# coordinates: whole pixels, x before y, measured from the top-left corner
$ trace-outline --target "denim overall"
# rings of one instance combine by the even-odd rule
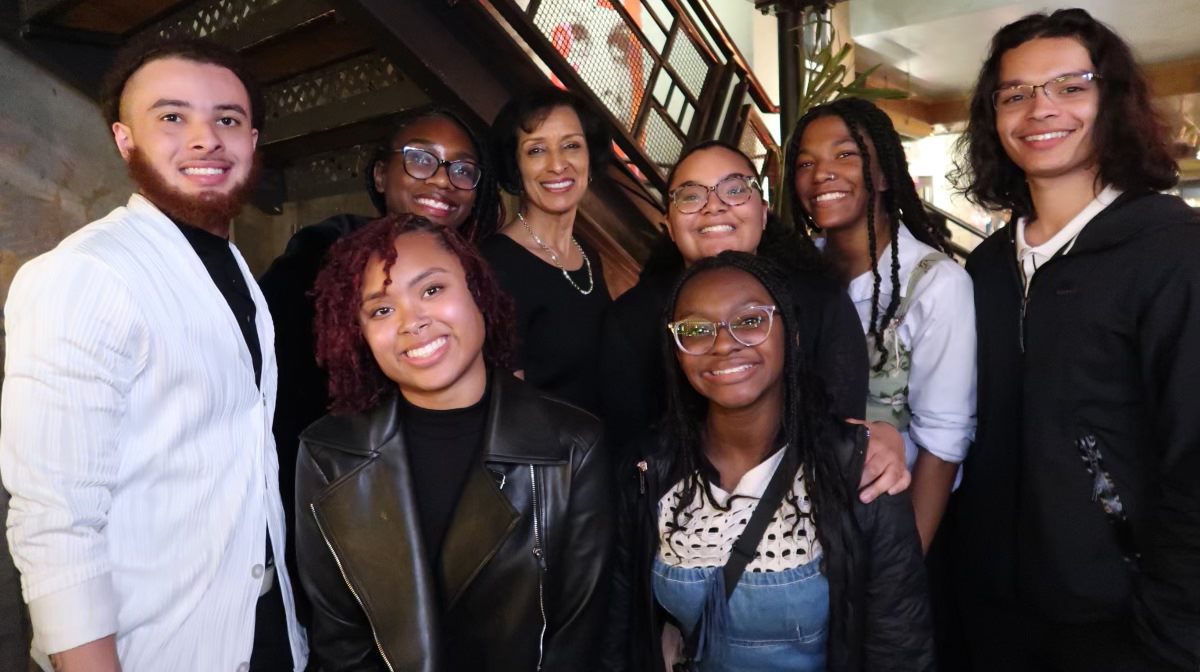
[[[696,666],[702,671],[821,672],[825,670],[829,612],[828,581],[819,569],[819,556],[801,566],[778,572],[745,572],[729,599],[730,613],[727,638],[705,654]],[[652,581],[655,598],[681,625],[685,636],[697,623],[704,603],[708,578],[722,567],[684,568],[668,564],[655,557]]]

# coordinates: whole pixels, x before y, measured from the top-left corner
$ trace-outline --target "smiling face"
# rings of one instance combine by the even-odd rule
[[[794,171],[794,187],[800,204],[822,230],[834,230],[866,225],[868,208],[873,206],[863,176],[864,157],[843,120],[834,114],[814,119],[803,131]],[[888,187],[881,170],[870,137],[863,135],[870,159],[872,182],[876,192],[876,203],[880,200],[879,194]]]
[[[752,253],[756,251],[766,225],[768,212],[766,204],[760,193],[755,193],[744,203],[734,206],[728,205],[710,192],[707,202],[699,212],[684,214],[672,203],[668,209],[668,231],[687,264],[730,250]],[[755,171],[744,156],[725,147],[711,147],[693,152],[676,166],[672,183],[668,188],[673,191],[688,184],[712,187],[728,177],[736,175],[754,175]]]
[[[373,177],[376,190],[384,194],[389,215],[409,213],[424,217],[435,223],[457,229],[469,216],[474,205],[478,187],[473,190],[458,189],[449,182],[446,166],[439,167],[433,175],[425,179],[414,178],[405,171],[403,152],[396,151],[386,161],[375,164]],[[398,150],[408,147],[426,150],[442,161],[470,160],[478,163],[479,159],[469,136],[457,123],[443,116],[431,116],[416,120],[403,128],[393,139],[392,148]]]
[[[720,326],[714,346],[706,354],[694,355],[676,350],[677,359],[684,374],[693,388],[713,405],[730,410],[743,409],[757,405],[763,408],[780,408],[783,402],[782,376],[785,352],[785,336],[782,322],[777,319],[765,341],[753,347],[743,345],[733,338],[728,329]],[[673,313],[673,321],[690,319],[705,320],[715,323],[728,320],[751,306],[774,305],[774,301],[768,291],[750,274],[734,268],[721,268],[703,272],[690,279],[680,292]]]
[[[386,276],[382,258],[372,257],[364,274],[359,321],[363,335],[376,361],[386,377],[396,383],[406,400],[417,406],[430,409],[465,408],[481,399],[486,383],[486,368],[482,352],[485,336],[484,317],[473,299],[463,267],[457,257],[444,247],[436,235],[428,232],[412,232],[396,237],[397,257]]]
[[[1048,179],[1086,172],[1095,173],[1093,133],[1100,105],[1099,88],[1078,96],[1052,98],[1045,95],[1044,89],[1039,88],[1028,105],[1011,107],[1000,106],[996,111],[996,130],[1007,155],[1025,174],[1027,179]],[[1069,73],[1093,72],[1095,67],[1086,48],[1073,37],[1035,38],[1003,53],[1000,61],[998,89],[1017,84],[1040,84]]]
[[[589,175],[589,154],[585,135],[579,117],[571,107],[560,106],[552,109],[541,124],[528,133],[518,127],[517,140],[517,165],[521,176],[523,205],[551,214],[566,213],[577,207],[587,190]]]
[[[247,91],[236,75],[225,67],[178,58],[163,58],[143,64],[127,81],[120,99],[120,121],[113,124],[114,139],[123,158],[139,169],[132,172],[140,182],[151,201],[158,202],[153,193],[166,191],[167,200],[179,200],[202,205],[206,202],[221,203],[244,191],[251,177],[258,131],[251,128],[251,107]]]

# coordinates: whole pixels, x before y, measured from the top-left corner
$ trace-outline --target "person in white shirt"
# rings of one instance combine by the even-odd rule
[[[814,108],[799,121],[788,149],[788,165],[793,172],[793,210],[801,228],[824,232],[823,252],[847,284],[866,334],[870,360],[867,418],[876,432],[889,425],[898,431],[912,475],[912,499],[923,547],[927,552],[940,524],[961,463],[965,458],[975,430],[976,343],[972,286],[966,272],[942,251],[945,247],[926,214],[914,188],[900,141],[887,115],[866,100],[847,98]]]
[[[126,205],[81,229],[18,271],[6,302],[7,355],[0,415],[0,476],[12,496],[7,533],[33,623],[32,655],[43,668],[66,671],[303,670],[308,659],[304,634],[295,620],[292,591],[282,559],[285,539],[271,426],[276,390],[273,327],[266,305],[241,256],[228,241],[230,222],[254,187],[256,142],[265,116],[260,91],[233,53],[201,41],[137,45],[119,54],[107,81],[106,108],[115,142],[139,190]]]

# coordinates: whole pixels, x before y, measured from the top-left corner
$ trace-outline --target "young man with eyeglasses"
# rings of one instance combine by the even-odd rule
[[[966,264],[974,282],[979,348],[978,437],[964,465],[963,486],[957,494],[959,595],[969,660],[953,669],[1121,671],[1200,669],[1200,414],[1193,389],[1200,371],[1200,217],[1179,199],[1158,193],[1178,180],[1165,129],[1151,105],[1147,84],[1124,41],[1081,9],[1026,16],[996,34],[972,101],[959,186],[978,204],[1012,211],[1012,222],[978,247]]]

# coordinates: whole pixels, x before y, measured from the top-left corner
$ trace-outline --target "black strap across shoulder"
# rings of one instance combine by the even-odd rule
[[[744,529],[732,546],[729,558],[722,569],[725,589],[725,597],[727,601],[734,591],[747,565],[754,559],[757,548],[772,518],[782,503],[785,493],[790,489],[798,468],[794,453],[785,445],[781,450],[785,451],[781,462],[772,476]],[[699,634],[702,629],[699,621],[685,639],[684,656],[686,670],[696,654],[699,642]]]

